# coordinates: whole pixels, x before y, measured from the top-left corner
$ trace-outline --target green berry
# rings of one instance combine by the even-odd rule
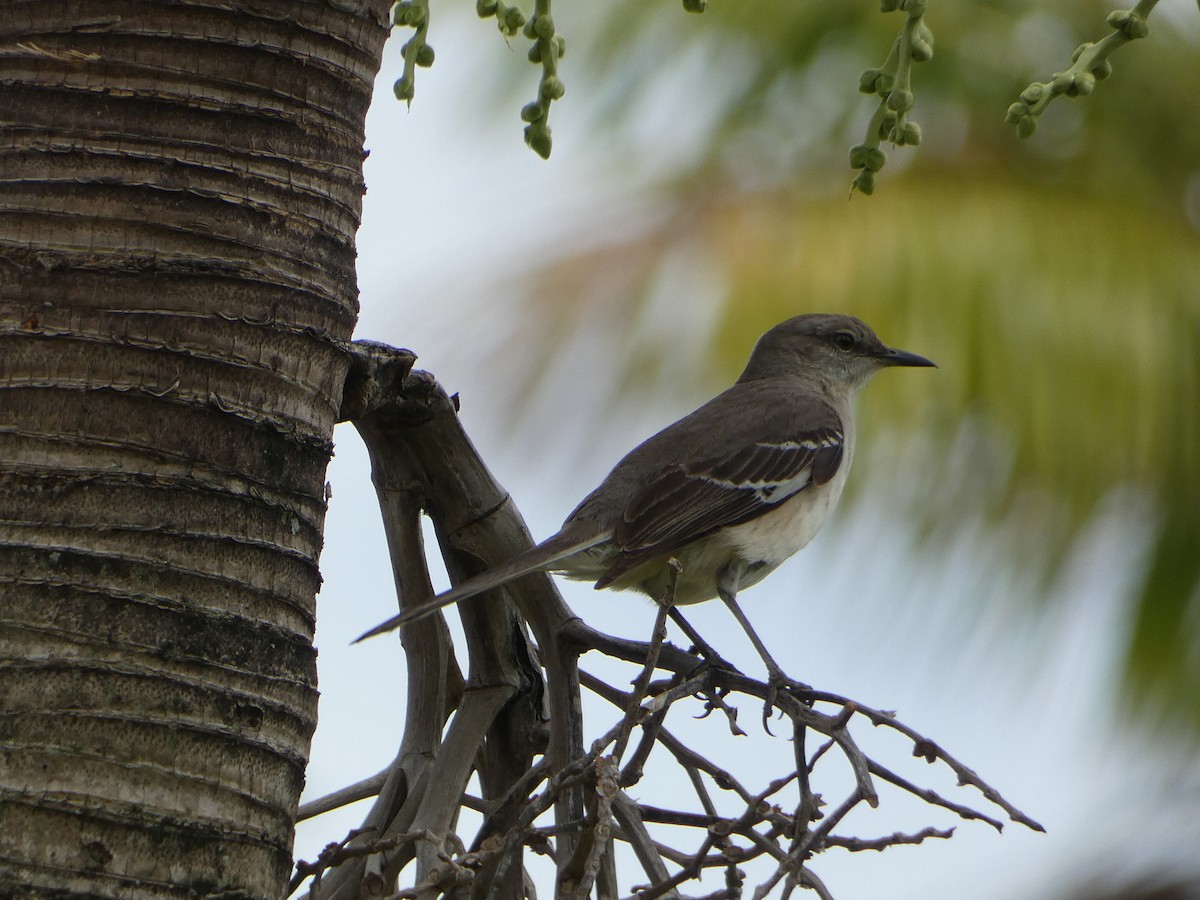
[[[522,12],[515,7],[508,7],[505,11],[502,22],[500,24],[501,30],[509,36],[513,36],[521,29],[525,22],[525,18]]]
[[[897,144],[916,146],[920,144],[921,140],[921,130],[919,125],[914,122],[907,122],[901,130]]]
[[[551,153],[552,143],[549,127],[534,125],[528,125],[524,132],[526,142],[542,159],[548,159]]]
[[[546,111],[543,105],[538,100],[527,104],[521,109],[520,116],[522,120],[528,123],[533,123],[544,118]]]
[[[876,177],[874,172],[867,170],[862,170],[853,180],[851,186],[851,190],[857,190],[865,195],[869,196],[874,193]]]
[[[415,61],[417,66],[426,67],[432,66],[435,58],[435,53],[433,48],[427,44],[423,44],[417,51]]]
[[[882,169],[886,163],[886,153],[877,147],[868,148],[864,158],[864,168],[869,171],[876,172]]]
[[[415,5],[411,5],[406,13],[404,25],[414,28],[419,28],[427,22],[426,11],[423,7]]]
[[[1092,72],[1096,79],[1101,80],[1108,78],[1112,73],[1112,66],[1109,61],[1105,60],[1093,67]]]
[[[901,113],[906,112],[912,109],[914,105],[914,97],[911,91],[901,89],[894,90],[888,95],[887,104],[888,108],[896,112]]]
[[[565,87],[560,79],[554,76],[550,76],[542,80],[541,87],[541,92],[543,96],[551,100],[556,100],[561,98],[565,92]]]
[[[1144,17],[1132,10],[1118,10],[1111,13],[1106,20],[1107,24],[1116,31],[1124,33],[1131,39],[1145,38],[1149,33],[1150,29]]]
[[[703,13],[707,8],[707,0],[683,0],[683,7],[686,12],[693,13]]]
[[[411,101],[415,95],[414,86],[411,80],[406,77],[401,77],[394,83],[394,94],[398,100],[407,101]]]
[[[487,18],[496,14],[497,6],[497,0],[477,0],[477,4],[476,8],[478,17]]]
[[[872,68],[861,73],[859,83],[859,92],[866,94],[875,94],[877,81],[881,74],[880,70]]]
[[[1005,120],[1006,124],[1016,125],[1023,119],[1030,115],[1030,108],[1024,103],[1020,102],[1016,102],[1009,107],[1006,113]]]
[[[1027,115],[1019,120],[1016,124],[1019,138],[1029,138],[1036,130],[1036,120],[1032,115]]]
[[[1040,83],[1033,83],[1026,88],[1020,95],[1021,100],[1026,104],[1031,105],[1036,103],[1043,97],[1045,89],[1044,85]],[[1015,104],[1016,107],[1021,104]]]
[[[869,148],[864,145],[856,145],[851,148],[849,160],[851,168],[858,169],[863,169],[866,165],[866,154]]]

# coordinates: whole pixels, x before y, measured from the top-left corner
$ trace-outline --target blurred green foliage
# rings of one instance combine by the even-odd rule
[[[996,521],[1010,508],[1003,498],[1038,490],[1064,510],[1038,538],[1057,559],[1113,490],[1132,487],[1154,498],[1159,525],[1129,620],[1126,683],[1130,700],[1157,716],[1200,729],[1200,113],[1200,16],[1162,3],[1151,21],[1152,34],[1113,57],[1114,73],[1089,96],[1061,100],[1046,110],[1032,139],[1021,142],[1003,116],[1023,87],[1067,67],[1077,45],[1106,35],[1105,6],[1079,0],[1048,5],[1028,0],[932,4],[926,19],[938,39],[933,60],[914,71],[915,114],[925,131],[920,148],[895,153],[872,198],[846,200],[851,174],[846,155],[869,118],[872,104],[857,93],[859,72],[882,63],[903,19],[872,4],[791,0],[713,0],[703,16],[682,16],[676,4],[622,0],[608,5],[573,39],[574,65],[587,71],[602,99],[595,137],[627,160],[630,177],[656,177],[666,214],[639,231],[563,261],[541,273],[537,301],[550,329],[566,298],[596,297],[593,285],[617,277],[629,295],[648,292],[678,248],[722,274],[724,297],[716,354],[735,372],[753,336],[788,315],[819,309],[859,313],[889,341],[931,356],[943,366],[938,380],[893,379],[869,391],[871,417],[932,424],[949,441],[965,417],[980,417],[1006,437],[1013,454],[1000,499],[974,491],[989,473],[968,473],[952,505],[939,504],[930,514],[973,513],[983,501]],[[656,169],[645,162],[689,115],[709,122],[704,138]],[[628,361],[634,372],[655,365],[645,348]],[[687,89],[658,90],[680,77]]]
[[[1195,11],[1164,3],[1151,21],[1152,35],[1113,57],[1114,74],[1091,95],[1057,103],[1042,117],[1039,133],[1028,146],[1017,141],[1004,119],[1007,108],[1028,84],[1067,67],[1076,46],[1108,35],[1104,4],[1070,0],[1048,5],[1030,0],[981,0],[933,5],[926,18],[938,38],[933,61],[914,70],[915,116],[936,130],[913,155],[916,167],[961,168],[980,178],[997,169],[1034,183],[1091,188],[1105,182],[1114,191],[1135,190],[1177,198],[1184,180],[1196,173],[1200,152],[1195,93],[1200,80],[1200,28]],[[645,88],[691,50],[699,47],[711,64],[705,83],[696,84],[696,108],[715,102],[722,106],[700,169],[751,167],[757,160],[728,150],[757,146],[774,161],[787,151],[772,145],[792,132],[810,132],[798,145],[804,152],[772,167],[790,181],[829,166],[828,140],[820,153],[810,153],[814,128],[824,139],[846,139],[860,132],[872,104],[857,95],[860,72],[883,62],[904,16],[880,13],[875,4],[757,0],[713,2],[704,15],[680,17],[673,4],[623,0],[606,6],[608,14],[581,42],[582,62],[606,83],[610,115],[627,114]],[[852,139],[832,145],[843,167]]]

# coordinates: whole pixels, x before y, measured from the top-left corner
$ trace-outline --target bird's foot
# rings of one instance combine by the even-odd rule
[[[812,692],[811,686],[788,677],[783,671],[776,666],[770,666],[768,672],[767,689],[762,716],[763,729],[769,734],[773,734],[769,727],[769,721],[776,705],[776,701],[781,690],[803,702],[807,699],[803,696]]]

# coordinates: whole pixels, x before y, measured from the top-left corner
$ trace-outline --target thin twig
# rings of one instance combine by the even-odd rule
[[[385,769],[375,775],[332,792],[314,800],[302,804],[297,811],[297,821],[303,821],[373,796],[377,795],[385,782],[389,771]]]
[[[1004,810],[1011,820],[1024,825],[1032,830],[1045,833],[1045,828],[1011,804],[997,791],[985,782],[971,769],[949,754],[938,744],[896,718],[894,713],[873,709],[858,703],[854,703],[860,713],[868,717],[874,725],[892,729],[911,739],[913,743],[913,755],[922,758],[931,763],[938,760],[950,767],[957,777],[960,785],[969,785],[974,787],[990,802]],[[853,702],[837,695],[818,692],[814,696],[847,706]]]
[[[667,592],[657,610],[649,651],[642,669],[634,680],[620,734],[616,740],[612,755],[619,762],[623,755],[631,732],[638,719],[643,699],[656,667],[660,648],[666,636],[665,621],[674,604],[674,592],[679,572],[678,563],[674,560],[669,560],[676,565],[669,567],[669,575]]]
[[[928,827],[914,834],[894,833],[889,836],[872,839],[867,839],[830,835],[824,840],[827,847],[840,847],[852,852],[871,851],[882,851],[892,846],[920,844],[929,838],[948,839],[953,836],[955,828],[939,829]]]
[[[944,766],[1016,822],[1042,830],[963,763],[894,715],[831,693],[783,691],[776,698],[773,684],[749,677],[726,662],[664,601],[649,643],[603,634],[579,621],[555,592],[549,578],[525,578],[461,607],[471,658],[471,691],[467,692],[440,616],[426,632],[404,631],[401,639],[427,679],[408,710],[422,718],[388,771],[307,806],[305,812],[328,809],[381,789],[374,813],[380,825],[350,836],[296,873],[319,883],[323,874],[349,896],[369,888],[363,871],[389,885],[418,848],[418,883],[392,896],[400,898],[531,896],[532,888],[522,862],[526,848],[553,856],[558,872],[557,893],[582,899],[594,890],[604,900],[618,893],[612,841],[628,842],[651,883],[634,889],[638,900],[679,897],[679,889],[713,868],[724,869],[726,883],[707,900],[737,900],[748,887],[737,864],[769,855],[776,866],[753,891],[760,898],[781,885],[785,896],[804,888],[827,900],[830,892],[809,866],[814,855],[833,846],[855,852],[950,837],[953,828],[869,838],[833,834],[854,808],[879,803],[876,785],[889,785],[930,805],[1001,828],[1000,821],[903,778],[860,748],[861,719],[900,735],[917,756]],[[453,581],[474,574],[528,549],[532,541],[510,499],[493,480],[462,431],[455,405],[427,374],[408,372],[412,354],[356,345],[351,409],[371,448],[397,569],[407,602],[430,594],[418,519],[423,510],[433,522]],[[782,772],[757,773],[752,767],[725,769],[665,728],[668,713],[701,703],[703,716],[719,712],[714,725],[750,741],[737,725],[738,703],[771,699],[791,728],[792,758]],[[621,786],[657,781],[657,767],[679,767],[692,784],[695,799],[678,809],[636,803]],[[629,692],[619,690],[578,669],[578,656],[589,649],[640,667]],[[618,708],[616,722],[586,745],[580,700],[583,685]],[[852,768],[854,786],[824,806],[819,788],[841,759]],[[665,641],[665,617],[673,617],[708,658],[707,665]],[[483,812],[483,825],[467,850],[458,812],[469,807]],[[646,824],[683,827],[686,838],[669,847]],[[733,818],[718,812],[726,801],[743,804]],[[473,774],[481,785],[480,798],[464,794]],[[554,824],[536,823],[553,808]],[[786,803],[794,780],[799,798]],[[537,638],[536,655],[525,627]],[[760,758],[751,744],[746,759]],[[807,743],[821,742],[809,756]]]

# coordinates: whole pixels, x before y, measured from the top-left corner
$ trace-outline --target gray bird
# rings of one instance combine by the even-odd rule
[[[736,593],[759,582],[814,537],[841,496],[856,445],[852,399],[876,371],[890,366],[935,366],[927,358],[885,346],[868,326],[852,315],[812,314],[791,318],[761,335],[742,374],[730,388],[630,451],[567,518],[558,533],[506,563],[489,570],[369,630],[359,640],[383,633],[531,572],[548,571],[595,583],[595,587],[639,591],[660,602],[668,589],[670,559],[678,561],[673,603],[686,605],[720,597],[746,631],[775,681],[783,675],[737,605]]]

